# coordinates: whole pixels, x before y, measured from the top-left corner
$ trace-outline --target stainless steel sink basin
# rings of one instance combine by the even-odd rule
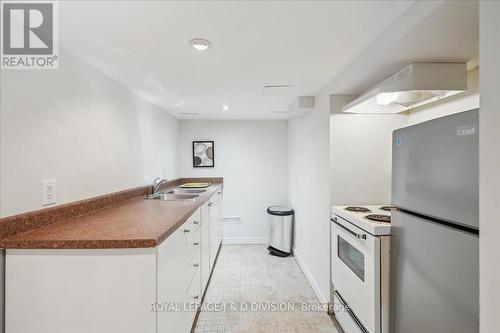
[[[183,189],[177,188],[166,192],[169,194],[200,194],[206,192],[206,190],[204,189]]]
[[[199,197],[199,195],[193,194],[177,194],[166,192],[168,193],[161,192],[159,193],[153,194],[148,196],[147,199],[152,200],[176,201],[185,200],[194,200]]]

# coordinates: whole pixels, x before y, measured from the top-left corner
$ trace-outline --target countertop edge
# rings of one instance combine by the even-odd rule
[[[183,225],[190,216],[207,202],[223,185],[223,181],[212,183],[213,188],[213,192],[198,202],[196,205],[169,227],[160,235],[156,238],[134,239],[101,239],[91,240],[87,239],[63,240],[22,240],[6,238],[0,241],[0,248],[5,249],[27,250],[42,249],[115,249],[148,248],[153,248],[157,247],[162,243],[182,225]],[[21,233],[16,236],[33,232],[37,229]],[[64,220],[58,223],[68,223]]]

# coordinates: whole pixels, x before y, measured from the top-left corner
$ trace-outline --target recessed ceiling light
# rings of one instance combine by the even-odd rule
[[[211,45],[210,41],[200,38],[195,38],[190,41],[190,45],[197,50],[202,51],[203,51],[209,48]]]
[[[229,106],[227,105],[223,105],[222,108],[224,111],[228,111],[229,110]]]

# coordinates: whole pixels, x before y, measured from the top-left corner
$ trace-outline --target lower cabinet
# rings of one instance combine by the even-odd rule
[[[202,223],[200,228],[201,246],[201,285],[203,291],[206,287],[210,276],[211,271],[210,264],[210,210],[207,202],[201,207],[201,211]]]
[[[5,282],[6,286],[5,333],[24,333],[29,332],[46,333],[127,333],[155,333],[177,333],[190,332],[196,315],[197,307],[206,288],[220,242],[220,217],[214,218],[218,212],[220,194],[214,194],[210,200],[201,207],[180,227],[156,248],[136,249],[20,250],[6,250]],[[209,203],[216,203],[216,208]]]
[[[197,306],[201,301],[209,279],[221,241],[220,232],[219,201],[220,193],[212,195],[209,201],[201,207],[178,229],[165,241],[158,248],[158,305],[163,311],[158,311],[158,332],[189,332],[193,324],[196,314]]]
[[[210,267],[213,267],[221,242],[222,235],[221,224],[221,211],[222,213],[221,205],[222,201],[221,199],[222,191],[219,191],[211,197],[208,203],[209,212],[210,236],[210,249],[209,251]]]
[[[189,332],[196,313],[193,305],[200,301],[201,296],[200,243],[201,215],[199,210],[162,243],[157,248],[157,281],[158,289],[157,294],[158,332]]]

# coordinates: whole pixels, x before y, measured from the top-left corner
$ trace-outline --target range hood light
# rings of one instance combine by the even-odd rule
[[[386,106],[393,103],[397,100],[399,93],[397,92],[392,92],[388,93],[381,93],[376,96],[376,103],[383,106]]]

